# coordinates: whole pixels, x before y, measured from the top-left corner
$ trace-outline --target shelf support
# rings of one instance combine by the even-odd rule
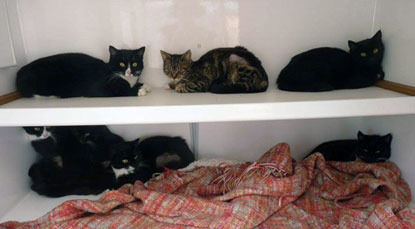
[[[381,80],[376,83],[376,86],[384,89],[389,90],[403,94],[409,95],[411,96],[415,96],[415,87],[410,86],[389,81]]]
[[[21,94],[18,92],[14,92],[0,96],[0,105],[3,105],[9,103],[18,99],[22,98]]]

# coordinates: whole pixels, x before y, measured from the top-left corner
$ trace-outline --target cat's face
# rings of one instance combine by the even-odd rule
[[[140,49],[134,50],[119,50],[110,45],[109,49],[110,53],[110,59],[109,64],[111,72],[116,75],[121,77],[129,82],[131,87],[133,87],[137,83],[138,79],[142,72],[144,67],[143,62],[143,58],[145,50],[145,47],[141,47]]]
[[[161,50],[161,55],[163,59],[163,70],[166,75],[171,79],[176,81],[181,79],[187,75],[191,69],[192,64],[193,62],[191,58],[191,52],[189,49],[186,53],[182,54],[170,54]]]
[[[50,131],[50,127],[46,127],[42,126],[43,127],[23,127],[29,140],[32,141],[41,140],[46,139],[52,136],[51,132]]]
[[[123,142],[115,145],[111,147],[112,160],[111,161],[111,166],[116,169],[127,169],[130,167],[137,167],[137,166],[139,162],[139,156],[134,150],[136,146],[138,143],[139,139],[136,140],[128,142]]]
[[[358,136],[358,147],[357,156],[364,161],[369,163],[376,162],[381,162],[385,161],[390,158],[391,154],[391,147],[392,135],[388,134],[384,136],[372,135],[366,135],[359,131]]]
[[[354,61],[362,65],[369,66],[373,66],[380,65],[382,62],[384,54],[384,45],[382,41],[382,32],[378,31],[372,38],[368,39],[358,42],[349,41],[350,53]]]

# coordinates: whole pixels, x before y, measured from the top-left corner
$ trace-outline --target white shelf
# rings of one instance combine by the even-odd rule
[[[255,94],[241,94],[221,95],[208,93],[182,94],[158,88],[144,97],[88,98],[54,99],[44,98],[40,99],[26,98],[18,100],[0,107],[0,126],[71,125],[120,124],[182,123],[233,121],[268,120],[301,119],[367,116],[400,115],[415,114],[415,98],[375,87],[355,90],[343,90],[319,93],[301,93],[278,91],[275,86],[269,88],[267,92]]]
[[[47,213],[59,205],[69,200],[80,199],[84,199],[95,200],[99,199],[101,195],[76,196],[76,195],[67,196],[59,198],[50,198],[39,195],[31,190],[27,195],[12,208],[0,219],[0,223],[7,221],[30,221],[40,217]]]

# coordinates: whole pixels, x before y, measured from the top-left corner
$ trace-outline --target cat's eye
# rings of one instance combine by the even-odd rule
[[[121,68],[122,67],[126,67],[125,63],[121,62],[120,63]]]
[[[137,160],[138,158],[138,156],[136,156],[135,155],[134,160]]]
[[[374,152],[377,154],[381,153],[381,151],[377,150],[379,151]]]
[[[123,162],[121,163],[127,164],[129,161],[126,159],[125,159],[121,161]]]
[[[366,52],[362,52],[361,55],[361,57],[366,57],[367,55],[367,53]]]
[[[379,51],[379,49],[375,48],[373,51],[374,54],[377,54]]]
[[[133,63],[132,66],[133,67],[137,67],[139,65],[137,63]]]
[[[86,137],[90,136],[90,133],[86,133],[85,132],[84,137]]]
[[[369,151],[366,149],[362,149],[364,150],[362,151],[367,153]]]
[[[35,131],[40,131],[40,128],[34,128]]]

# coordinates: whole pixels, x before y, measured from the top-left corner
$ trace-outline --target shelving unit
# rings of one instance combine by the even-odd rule
[[[265,93],[251,94],[241,94],[221,95],[208,93],[182,94],[157,88],[145,97],[93,98],[75,98],[65,99],[43,98],[39,99],[29,98],[23,98],[0,107],[0,126],[24,126],[57,125],[133,124],[181,123],[239,121],[302,119],[368,116],[400,115],[415,114],[415,98],[375,87],[355,90],[343,90],[331,92],[315,93],[297,93],[280,91],[272,87]]]

